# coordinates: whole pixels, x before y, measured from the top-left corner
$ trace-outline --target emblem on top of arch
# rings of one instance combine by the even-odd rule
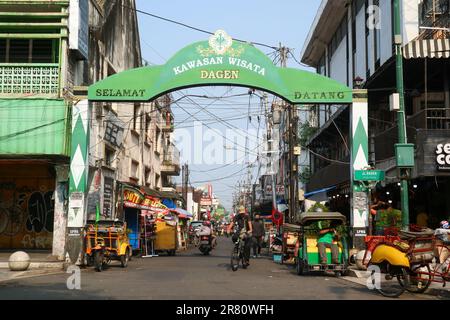
[[[205,48],[201,45],[197,47],[197,51],[200,55],[204,57],[208,57],[212,55],[228,55],[234,57],[239,57],[244,51],[244,47],[242,46],[235,48],[232,47],[233,43],[232,37],[227,34],[224,30],[218,30],[212,35],[211,35],[208,42],[209,46],[208,48]]]
[[[227,34],[224,30],[217,30],[209,39],[209,44],[216,54],[221,55],[222,55],[232,46],[233,42],[233,41],[232,37]]]

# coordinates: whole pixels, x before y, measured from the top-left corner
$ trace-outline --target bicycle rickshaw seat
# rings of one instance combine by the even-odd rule
[[[421,238],[430,237],[434,235],[434,230],[430,229],[425,229],[425,230],[418,232],[410,231],[406,231],[400,230],[399,233],[400,238],[405,239],[412,239]]]

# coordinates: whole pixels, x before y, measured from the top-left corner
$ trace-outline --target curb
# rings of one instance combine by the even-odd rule
[[[28,270],[33,269],[54,269],[63,270],[64,268],[64,262],[31,262],[29,267]],[[8,262],[0,262],[0,269],[8,269],[9,271],[9,266]]]
[[[363,286],[365,286],[365,279],[368,277],[363,275],[366,271],[357,270],[351,269],[350,269],[349,268],[347,276],[343,277],[341,277],[341,279]],[[430,295],[442,298],[449,299],[450,299],[450,290],[442,288],[428,288],[424,294],[426,295]]]

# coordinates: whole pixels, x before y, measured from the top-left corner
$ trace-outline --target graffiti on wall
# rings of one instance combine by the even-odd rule
[[[0,248],[27,248],[46,249],[51,248],[52,242],[54,211],[53,190],[47,190],[52,187],[46,185],[42,185],[37,188],[31,184],[24,186],[19,186],[13,181],[0,182]]]

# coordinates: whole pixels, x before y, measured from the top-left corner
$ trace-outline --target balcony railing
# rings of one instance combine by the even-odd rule
[[[409,143],[416,143],[417,129],[432,130],[450,130],[450,108],[428,108],[413,115],[406,119],[407,133]],[[375,148],[376,160],[378,161],[394,157],[395,153],[394,144],[398,142],[398,127],[394,126],[378,135],[375,138]]]
[[[180,171],[180,151],[174,147],[170,147],[167,151],[164,152],[163,157],[163,161],[161,167],[161,171],[166,173],[169,174],[178,175]]]
[[[58,96],[59,82],[59,64],[0,64],[0,97],[50,97],[54,97]]]

